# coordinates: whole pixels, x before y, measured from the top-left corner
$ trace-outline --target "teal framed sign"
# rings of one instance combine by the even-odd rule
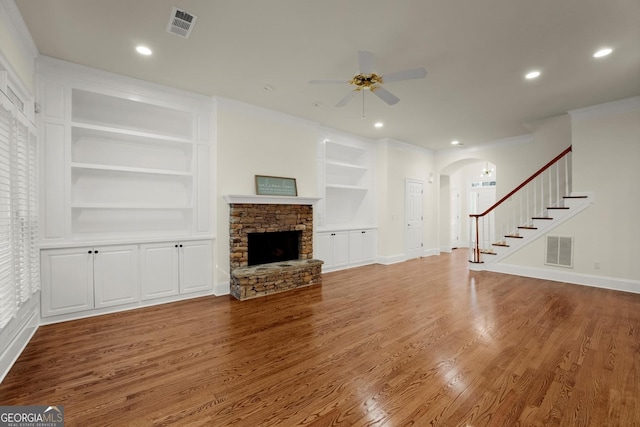
[[[256,190],[256,194],[259,195],[288,196],[297,196],[297,187],[295,178],[291,178],[255,175]]]

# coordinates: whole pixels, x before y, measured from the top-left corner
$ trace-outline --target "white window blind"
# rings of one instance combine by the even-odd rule
[[[17,314],[19,309],[39,288],[39,256],[37,242],[38,220],[37,197],[37,141],[35,131],[27,119],[4,94],[0,92],[0,330]]]

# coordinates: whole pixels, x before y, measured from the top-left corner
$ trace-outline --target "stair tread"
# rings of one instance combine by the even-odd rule
[[[480,252],[481,254],[492,255],[496,255],[498,254],[494,251],[490,250],[481,250]]]
[[[588,196],[584,195],[580,196],[563,196],[564,199],[581,199],[588,198]]]
[[[512,238],[516,238],[521,239],[524,237],[520,235],[510,234],[512,235],[506,235],[503,237]]]
[[[509,247],[511,247],[507,244],[503,243],[493,243],[492,246]]]
[[[547,220],[553,220],[553,218],[551,217],[532,217],[532,219]]]
[[[547,207],[547,209],[560,209],[567,210],[571,208],[569,207]]]
[[[529,226],[519,226],[516,228],[521,229],[537,230],[538,229],[537,227]]]

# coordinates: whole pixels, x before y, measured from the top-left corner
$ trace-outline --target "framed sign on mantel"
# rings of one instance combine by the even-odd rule
[[[297,187],[295,178],[290,178],[269,176],[255,175],[256,190],[256,194],[259,195],[286,196],[297,196]]]

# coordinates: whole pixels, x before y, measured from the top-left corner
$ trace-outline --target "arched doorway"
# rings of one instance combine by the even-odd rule
[[[492,205],[496,200],[496,193],[497,173],[496,166],[485,159],[477,158],[469,158],[456,161],[443,168],[440,172],[440,197],[439,222],[440,232],[439,237],[441,251],[447,252],[455,248],[469,248],[469,214],[482,212]]]

